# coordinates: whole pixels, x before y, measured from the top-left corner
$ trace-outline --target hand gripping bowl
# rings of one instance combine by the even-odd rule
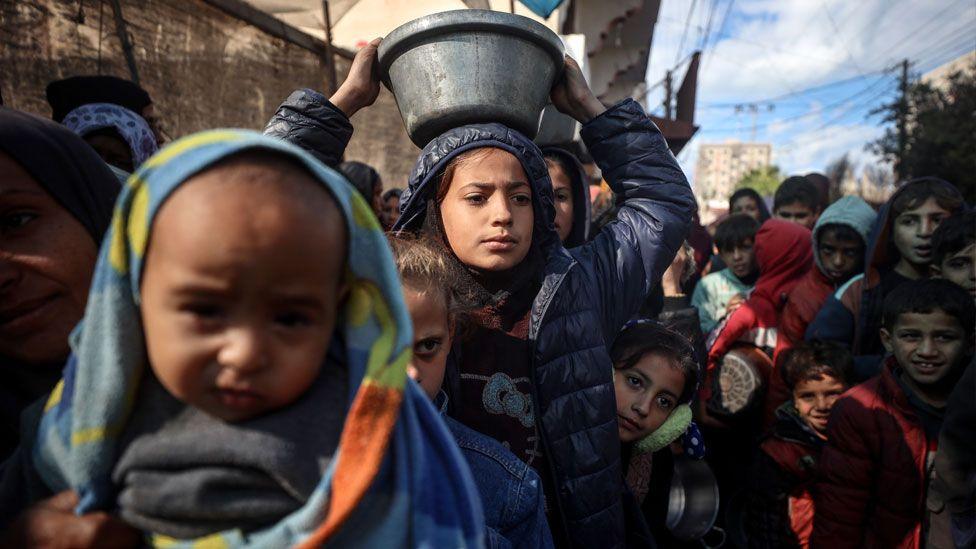
[[[557,35],[543,25],[525,17],[494,11],[470,9],[436,13],[404,24],[387,35],[379,47],[378,56],[382,80],[394,95],[407,131],[412,141],[421,148],[444,131],[470,123],[498,122],[520,131],[531,139],[538,131],[541,113],[548,101],[550,90],[563,69],[564,47]]]

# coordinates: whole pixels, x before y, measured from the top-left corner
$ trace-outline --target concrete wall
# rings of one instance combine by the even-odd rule
[[[261,129],[281,101],[296,88],[326,89],[324,61],[314,52],[271,35],[201,0],[119,0],[130,38],[141,84],[151,95],[169,136],[175,138],[207,128],[238,127]],[[48,81],[81,74],[107,74],[130,78],[110,0],[0,0],[0,85],[6,105],[45,116],[51,115],[44,93]],[[375,165],[388,184],[404,181],[418,151],[407,138],[391,95],[384,90],[375,107],[356,115],[353,120],[357,129],[346,157]],[[337,71],[340,82],[348,69],[349,61],[337,57]]]

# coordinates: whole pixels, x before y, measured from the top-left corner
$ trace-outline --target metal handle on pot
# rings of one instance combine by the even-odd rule
[[[699,539],[699,541],[703,548],[708,549],[718,549],[723,548],[727,540],[727,536],[725,532],[721,527],[713,526],[706,534]],[[705,539],[713,532],[717,532],[720,536],[718,544],[714,545],[710,545]]]

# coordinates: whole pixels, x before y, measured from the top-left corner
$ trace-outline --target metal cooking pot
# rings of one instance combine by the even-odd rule
[[[470,123],[498,122],[518,130],[531,139],[538,131],[540,115],[548,101],[550,90],[563,68],[564,45],[557,35],[543,25],[525,17],[495,11],[471,9],[441,12],[408,22],[389,33],[379,47],[378,56],[382,80],[394,95],[410,139],[421,148],[444,131]]]
[[[719,489],[713,473],[705,460],[697,460],[684,455],[674,456],[674,467],[669,495],[669,502],[665,524],[675,538],[685,541],[701,540],[712,531],[719,509]],[[724,542],[724,534],[721,541],[712,547],[720,547]]]

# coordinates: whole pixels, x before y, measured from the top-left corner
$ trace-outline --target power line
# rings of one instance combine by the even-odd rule
[[[841,112],[841,114],[825,122],[812,130],[805,132],[801,135],[787,141],[780,146],[780,150],[792,148],[796,143],[802,139],[806,140],[812,135],[820,132],[826,129],[833,129],[832,127],[843,118],[854,112],[867,106],[876,101],[884,95],[892,91],[888,89],[882,89],[877,93],[855,105],[850,106]],[[838,128],[839,131],[845,128]]]
[[[719,0],[711,0],[711,7],[708,12],[707,23],[706,21],[705,32],[703,38],[699,43],[698,50],[703,51],[708,43],[710,36],[712,21],[715,12],[719,2]]]
[[[951,9],[964,0],[957,0],[951,3],[921,24],[913,27],[911,31],[898,39],[891,42],[894,45],[904,46],[910,38],[918,36],[925,36],[922,31]],[[888,61],[904,55],[893,50],[888,52],[888,57]],[[868,63],[870,64],[880,59],[876,59]]]
[[[848,59],[859,74],[864,72],[858,65],[853,56],[846,42],[842,37],[837,24],[826,5],[825,0],[821,0],[821,6],[831,25],[839,42],[840,42],[847,54]]]
[[[758,103],[778,103],[783,100],[821,90],[845,84],[871,76],[881,74],[890,71],[890,68],[885,68],[860,75],[820,84],[799,90],[795,92],[787,93],[764,99],[752,101]],[[722,102],[706,103],[707,106],[720,107],[733,107],[741,102]]]
[[[679,46],[676,52],[675,61],[676,65],[681,54],[687,33],[696,4],[697,0],[692,0],[689,11],[687,16],[685,25]]]
[[[775,123],[784,123],[809,117],[840,106],[872,90],[889,78],[889,74],[886,73],[867,86],[850,95],[826,105],[815,108],[804,113],[774,120],[770,122],[756,125],[757,129],[764,129]],[[709,133],[733,131],[737,131],[739,129],[729,127],[723,128],[712,128],[701,130],[705,133]]]
[[[729,2],[719,28],[718,34],[716,36],[716,40],[712,44],[712,49],[713,51],[721,39],[725,29],[730,14],[734,6],[735,0],[729,0]],[[711,58],[712,57],[708,56],[704,63],[709,63]],[[703,52],[704,56],[707,52]]]
[[[818,61],[830,61],[820,57],[813,56],[803,53],[785,49],[772,45],[740,37],[732,36],[726,36],[725,40],[747,44],[771,50],[776,52]],[[659,17],[658,22],[662,23],[678,25],[683,25],[680,20],[668,17]],[[714,49],[718,41],[721,37],[721,30],[715,35],[717,39],[711,42],[712,49]],[[704,27],[694,25],[690,26],[704,29]]]
[[[976,48],[976,33],[973,33],[971,23],[965,23],[953,31],[942,35],[940,38],[934,41],[924,48],[912,54],[915,59],[920,59],[934,53],[937,54],[944,50],[947,46],[952,49],[956,49],[964,43],[971,48]],[[966,39],[964,42],[958,42],[959,38]]]

